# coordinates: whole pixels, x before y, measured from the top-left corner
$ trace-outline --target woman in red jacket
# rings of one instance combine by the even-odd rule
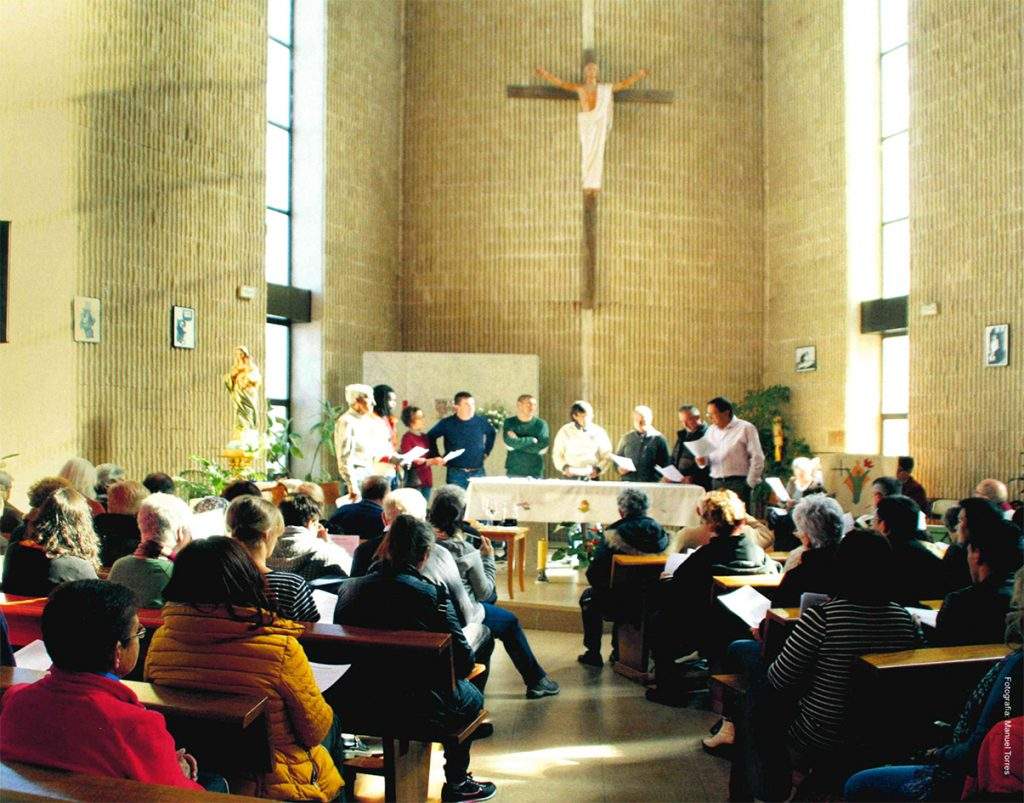
[[[122,585],[96,580],[80,580],[64,584],[53,592],[43,612],[41,624],[44,642],[54,664],[48,675],[35,683],[14,685],[3,696],[0,712],[0,757],[6,761],[19,761],[86,774],[128,779],[201,791],[195,760],[182,750],[177,751],[161,714],[145,709],[130,688],[119,681],[133,670],[139,657],[139,643],[146,630],[139,625],[132,592]],[[207,785],[220,791],[227,791],[223,778],[215,777]]]

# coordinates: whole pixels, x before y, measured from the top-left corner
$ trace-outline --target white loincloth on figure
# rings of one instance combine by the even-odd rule
[[[611,84],[598,84],[595,109],[578,113],[578,125],[581,150],[582,185],[584,189],[600,189],[602,180],[604,153],[607,136],[612,127],[613,115],[613,93]]]

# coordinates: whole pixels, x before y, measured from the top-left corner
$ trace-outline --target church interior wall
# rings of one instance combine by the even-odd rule
[[[343,404],[345,385],[362,379],[362,352],[399,349],[400,226],[403,39],[403,3],[399,0],[364,2],[327,0],[326,96],[326,149],[323,316],[324,396],[336,404]],[[302,381],[301,374],[293,371],[293,384]]]
[[[76,413],[78,390],[75,380],[76,346],[71,337],[72,309],[77,273],[73,59],[71,55],[72,15],[59,4],[44,4],[27,15],[23,4],[4,3],[0,5],[0,75],[6,76],[0,135],[0,219],[11,221],[9,260],[8,342],[0,345],[0,372],[4,384],[0,399],[0,455],[18,453],[8,463],[15,478],[14,499],[23,499],[29,481],[57,470],[60,461],[77,447]]]
[[[933,495],[956,496],[985,475],[1006,479],[1024,474],[1024,182],[1024,45],[1019,34],[1024,26],[1024,6],[1011,0],[977,3],[933,0],[911,3],[911,199],[910,388],[910,449],[919,462],[921,480]],[[1010,353],[1007,367],[984,367],[984,327],[1004,323],[1010,324]],[[921,305],[937,303],[938,316],[921,316]]]
[[[256,0],[225,4],[203,2],[149,3],[122,0],[100,4],[75,1],[77,66],[75,108],[77,154],[78,293],[101,298],[106,326],[101,344],[77,347],[79,452],[94,462],[117,461],[133,476],[153,469],[176,471],[188,467],[191,454],[214,456],[224,445],[231,421],[221,378],[230,367],[234,346],[246,345],[262,365],[265,299],[263,274],[265,93],[265,4]],[[176,305],[195,309],[196,349],[171,347],[171,307]],[[244,284],[258,289],[252,301],[238,300],[235,289]]]
[[[781,384],[791,387],[790,422],[815,451],[844,451],[844,380],[847,366],[846,321],[847,312],[843,73],[842,0],[793,0],[764,4],[764,104],[766,317],[764,353],[764,385]],[[798,373],[795,367],[795,348],[815,345],[818,370]]]
[[[595,39],[602,81],[617,80],[644,66],[652,71],[641,87],[675,89],[671,105],[618,105],[606,155],[605,184],[599,197],[596,307],[592,317],[592,342],[585,348],[588,325],[579,305],[582,217],[574,102],[507,99],[505,85],[531,82],[537,64],[574,81],[580,73],[581,3],[544,0],[494,4],[413,1],[407,5],[406,100],[403,181],[403,348],[427,350],[538,353],[541,361],[541,407],[551,421],[562,421],[572,400],[589,391],[599,419],[615,437],[626,430],[633,405],[651,404],[657,427],[672,433],[681,400],[703,401],[720,391],[737,396],[758,383],[761,372],[763,253],[760,8],[758,3],[595,2]],[[704,349],[713,344],[715,361],[704,359]]]
[[[557,424],[573,399],[588,392],[614,438],[626,429],[633,404],[652,404],[659,429],[673,430],[676,405],[777,382],[793,387],[792,422],[817,451],[841,451],[850,337],[843,199],[842,6],[839,0],[729,3],[594,2],[596,45],[604,81],[649,66],[646,88],[675,90],[673,104],[617,107],[598,215],[597,309],[588,315],[579,308],[582,208],[573,102],[507,99],[505,84],[533,82],[536,64],[568,77],[578,76],[583,29],[577,0],[327,2],[326,205],[322,314],[324,395],[339,404],[344,384],[360,379],[364,350],[538,354],[542,413]],[[6,388],[0,425],[0,453],[20,452],[12,467],[19,485],[54,470],[71,454],[123,463],[131,473],[185,468],[191,454],[217,455],[231,422],[221,383],[235,345],[245,343],[263,361],[264,2],[86,3],[82,0],[35,4],[6,0],[0,7],[0,72],[9,77],[0,124],[0,218],[12,220],[10,339],[0,350]],[[1024,416],[1024,366],[1018,351],[1024,319],[1024,185],[1020,5],[1007,0],[978,4],[933,0],[911,3],[911,449],[932,495],[958,495],[981,475],[1018,475]],[[71,342],[71,306],[74,295],[97,296],[103,304],[101,344]],[[170,348],[171,305],[192,306],[198,319],[196,351]],[[1010,323],[1010,366],[983,368],[983,328]],[[818,372],[795,374],[793,347],[817,345]],[[239,284],[258,288],[252,302],[235,298]],[[937,303],[938,316],[921,317],[920,305]]]

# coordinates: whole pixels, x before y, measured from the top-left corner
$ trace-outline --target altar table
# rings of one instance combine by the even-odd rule
[[[486,520],[514,518],[521,522],[579,522],[611,524],[620,518],[616,500],[619,493],[627,487],[645,492],[650,502],[649,515],[665,527],[696,526],[699,522],[696,512],[696,505],[705,492],[701,486],[667,483],[636,483],[550,479],[515,478],[495,476],[470,478],[467,502],[467,518]]]

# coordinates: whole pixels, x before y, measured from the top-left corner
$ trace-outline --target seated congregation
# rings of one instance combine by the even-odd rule
[[[531,701],[557,695],[561,688],[538,661],[518,617],[498,602],[494,547],[466,515],[466,491],[448,484],[428,494],[367,476],[359,497],[327,520],[320,486],[303,484],[274,504],[252,482],[236,481],[221,496],[183,502],[166,476],[150,475],[141,484],[117,474],[104,486],[92,465],[78,458],[29,488],[30,511],[4,525],[0,662],[14,665],[10,642],[24,647],[25,601],[43,603],[37,625],[53,665],[39,680],[6,675],[0,698],[0,760],[195,790],[203,789],[287,800],[344,800],[369,751],[360,736],[440,744],[444,754],[443,800],[485,800],[498,788],[470,773],[473,743],[502,729],[484,709],[494,640],[501,641]],[[813,477],[798,477],[792,504],[779,509],[770,527],[750,514],[741,496],[725,486],[706,491],[697,506],[699,525],[670,533],[653,517],[645,490],[629,486],[618,494],[619,519],[591,533],[596,543],[580,602],[584,651],[579,656],[582,686],[604,668],[604,624],[612,622],[610,663],[620,667],[631,638],[643,643],[637,698],[679,709],[706,705],[708,688],[721,719],[702,741],[709,761],[730,760],[730,799],[954,800],[1021,795],[1021,764],[1005,765],[1004,753],[1023,750],[1021,641],[1024,545],[1020,527],[1008,520],[1005,485],[989,479],[944,514],[950,544],[936,543],[922,526],[924,511],[898,478],[878,477],[871,487],[874,511],[856,527]],[[193,758],[174,726],[120,679],[214,695],[246,695],[263,701],[268,757],[243,773],[235,763]],[[416,635],[444,637],[444,670],[413,673],[382,645],[413,649]],[[725,594],[745,586],[768,598],[772,608],[753,621],[723,602]],[[322,689],[310,660],[353,664],[339,679]],[[661,574],[633,580],[626,556],[646,558]],[[333,531],[361,537],[353,556],[331,538]],[[795,547],[787,553],[772,551],[786,537]]]

